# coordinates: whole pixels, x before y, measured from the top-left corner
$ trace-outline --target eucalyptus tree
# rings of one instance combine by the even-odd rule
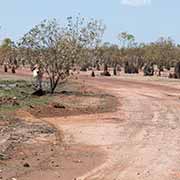
[[[0,47],[0,56],[1,62],[0,60],[1,65],[4,65],[4,71],[7,72],[9,67],[10,69],[11,67],[12,73],[15,73],[15,69],[18,67],[17,54],[17,49],[15,43],[9,38],[5,38],[2,42],[2,43]]]
[[[111,57],[111,65],[113,68],[113,74],[116,75],[117,75],[117,66],[120,65],[121,65],[121,55],[120,50],[118,46],[119,45],[112,44],[109,48],[110,53]]]
[[[100,46],[104,32],[106,28],[102,21],[100,20],[91,19],[89,20],[85,18],[78,16],[76,18],[70,17],[68,19],[68,34],[71,34],[72,41],[74,45],[76,44],[75,48],[76,47],[77,47],[75,52],[76,56],[74,56],[76,60],[76,63],[86,68],[90,66],[93,67],[97,66],[99,60],[98,57],[98,47]],[[95,75],[93,69],[92,75]]]
[[[52,21],[45,20],[31,29],[28,33],[24,35],[19,44],[21,49],[24,49],[26,52],[25,56],[29,57],[27,59],[28,63],[32,66],[36,64],[38,64],[43,72],[47,72],[50,83],[50,89],[51,93],[53,93],[61,77],[63,80],[63,73],[62,68],[63,64],[62,59],[59,58],[59,48],[58,48],[60,40],[62,39],[62,33],[55,19],[51,20]]]
[[[138,53],[140,49],[138,46],[138,45],[135,40],[135,36],[127,32],[123,32],[118,35],[118,40],[120,41],[121,53],[122,58],[124,62],[124,67],[125,73],[138,73],[139,71],[139,61],[141,61],[141,57]]]
[[[45,20],[31,29],[28,33],[24,35],[24,36],[19,43],[19,48],[22,49],[27,57],[28,64],[32,65],[38,64],[43,72],[47,74],[50,84],[50,92],[53,94],[57,85],[60,80],[64,80],[68,75],[69,70],[75,66],[75,65],[80,63],[81,58],[82,54],[84,48],[91,48],[95,46],[99,41],[100,34],[101,28],[97,20],[93,20],[87,21],[79,16],[74,19],[73,17],[67,17],[67,24],[60,26],[56,19],[50,20]]]
[[[104,66],[104,69],[102,75],[110,75],[108,71],[108,67],[110,64],[111,58],[111,54],[109,49],[110,47],[110,43],[106,42],[100,47],[99,46],[99,50],[98,48],[99,54],[100,64]]]
[[[89,55],[92,68],[93,67],[98,67],[100,59],[99,59],[101,55],[101,52],[99,52],[99,49],[101,45],[102,39],[103,36],[105,31],[106,27],[103,23],[102,21],[98,21],[93,19],[91,19],[91,21],[87,23],[87,26],[84,36],[87,40],[88,38],[88,44],[87,42],[86,48],[89,49]],[[92,69],[92,76],[95,76],[94,69]]]
[[[169,70],[172,65],[172,63],[176,58],[176,54],[175,52],[176,46],[174,42],[170,37],[166,38],[161,37],[156,43],[158,48],[157,49],[158,59],[157,64],[159,68],[159,71],[163,70],[165,68]],[[160,71],[159,74],[160,76]]]
[[[175,44],[171,38],[165,38],[161,37],[155,42],[150,43],[145,46],[145,54],[146,64],[153,64],[157,65],[158,69],[158,75],[161,76],[161,73],[164,69],[165,68],[169,70],[172,65],[173,67],[173,65],[176,60],[178,53],[177,48]]]
[[[40,66],[42,72],[47,73],[50,85],[50,93],[54,93],[56,87],[59,82],[67,77],[68,73],[67,73],[74,62],[75,55],[77,55],[77,45],[73,38],[74,34],[69,31],[70,27],[74,30],[73,24],[68,24],[67,27],[62,27],[57,23],[56,19],[51,20],[45,20],[40,23],[33,28],[26,34],[24,36],[21,40],[20,44],[20,48],[25,49],[28,63],[32,66],[36,64]],[[69,23],[69,18],[68,21]]]
[[[121,63],[121,55],[120,50],[118,46],[119,45],[113,44],[109,44],[109,46],[105,46],[104,49],[105,47],[104,52],[104,62],[106,66],[109,66],[113,68],[113,74],[116,75],[117,75],[117,65],[120,65]],[[104,69],[107,71],[108,71],[108,69]]]
[[[133,46],[135,42],[135,36],[134,35],[127,32],[120,32],[122,33],[118,34],[118,39],[120,42],[121,48],[129,48]]]

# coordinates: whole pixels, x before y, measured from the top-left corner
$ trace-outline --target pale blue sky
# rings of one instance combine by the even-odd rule
[[[60,23],[64,21],[67,16],[71,16],[76,15],[79,13],[83,16],[90,18],[94,18],[101,19],[106,24],[107,28],[104,38],[104,41],[117,42],[117,34],[123,31],[127,31],[135,35],[138,42],[148,42],[156,40],[159,36],[170,36],[177,41],[176,42],[180,43],[180,0],[111,0],[41,0],[1,0],[0,19],[0,25],[3,27],[0,31],[0,39],[7,37],[17,40],[33,26],[38,23],[44,19],[49,18],[57,18]]]

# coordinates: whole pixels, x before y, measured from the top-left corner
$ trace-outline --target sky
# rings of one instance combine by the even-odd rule
[[[136,37],[136,42],[151,42],[157,40],[160,36],[166,37],[170,36],[172,38],[178,43],[180,43],[180,21],[179,23],[180,15],[180,0],[108,0],[26,0],[1,0],[0,11],[0,39],[8,37],[16,41],[19,39],[35,25],[46,19],[56,18],[60,24],[63,23],[68,16],[75,16],[79,13],[83,16],[89,18],[95,18],[103,21],[107,28],[103,38],[104,42],[118,43],[117,36],[120,32],[126,31],[132,34]]]

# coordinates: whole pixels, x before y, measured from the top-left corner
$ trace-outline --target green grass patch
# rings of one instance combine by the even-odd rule
[[[77,81],[70,80],[60,83],[57,87],[56,91],[53,95],[51,94],[47,94],[40,97],[36,96],[32,96],[33,91],[34,93],[33,85],[31,81],[17,80],[0,80],[0,118],[3,119],[7,117],[7,114],[9,119],[9,112],[13,112],[19,109],[32,110],[32,112],[38,110],[38,106],[43,105],[47,105],[55,103],[59,104],[65,107],[65,111],[79,111],[79,113],[84,112],[90,113],[115,111],[116,109],[117,102],[116,98],[110,95],[101,93],[97,91],[93,92],[91,89],[87,88],[84,84]],[[42,113],[47,113],[42,110]],[[50,110],[54,112],[53,109]]]
[[[7,112],[16,110],[20,108],[25,108],[30,106],[33,105],[47,104],[50,100],[50,95],[46,95],[41,97],[37,97],[30,95],[34,92],[32,83],[30,81],[14,80],[0,80],[0,114]]]

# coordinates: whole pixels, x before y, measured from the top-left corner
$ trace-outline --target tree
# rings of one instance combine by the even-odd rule
[[[141,68],[142,61],[142,57],[139,53],[141,48],[139,48],[137,43],[135,41],[135,36],[127,32],[123,32],[118,35],[119,42],[120,40],[121,50],[121,55],[123,59],[124,63],[124,67],[125,73],[138,73],[140,68]]]
[[[15,74],[15,70],[18,66],[16,56],[17,58],[17,51],[15,43],[9,38],[5,38],[2,42],[2,43],[0,47],[0,51],[1,65],[4,65],[4,69],[6,73],[8,69],[9,66],[11,69],[13,74],[14,72]]]
[[[82,39],[86,39],[86,42],[85,49],[88,50],[88,56],[86,55],[87,62],[91,64],[92,70],[92,76],[94,77],[95,75],[94,68],[98,66],[99,64],[99,60],[101,52],[99,55],[99,48],[101,44],[102,38],[104,34],[104,32],[106,28],[102,21],[98,21],[93,19],[91,19],[91,21],[87,23],[87,27],[84,29],[83,27],[83,34]]]
[[[61,29],[59,25],[55,19],[51,20],[46,20],[42,21],[39,25],[37,25],[33,28],[26,34],[25,34],[20,43],[20,47],[26,50],[26,55],[28,58],[29,64],[32,66],[36,64],[40,66],[41,71],[47,74],[50,84],[50,92],[53,93],[59,81],[64,79],[67,75],[67,71],[68,71],[72,64],[72,57],[74,53],[75,45],[73,46],[71,43],[69,36],[73,35],[72,34],[68,34],[62,27]]]
[[[110,46],[111,58],[111,65],[113,68],[113,75],[115,75],[116,77],[117,73],[117,65],[120,65],[121,63],[121,59],[119,47],[116,45],[114,44]]]
[[[54,93],[55,90],[59,81],[65,79],[69,74],[69,70],[77,64],[79,64],[81,59],[82,53],[85,48],[90,48],[95,46],[99,40],[99,38],[101,30],[98,24],[98,20],[91,20],[86,22],[84,18],[77,16],[76,18],[70,17],[67,18],[67,24],[61,28],[55,19],[51,20],[44,20],[38,25],[31,29],[28,33],[24,35],[19,44],[20,49],[22,49],[26,52],[24,56],[27,56],[28,63],[32,66],[38,64],[43,72],[47,74],[50,84],[50,92]]]
[[[157,65],[158,69],[158,75],[161,76],[161,72],[164,71],[164,67],[165,68],[169,70],[171,66],[173,66],[174,63],[173,63],[177,57],[177,49],[172,39],[170,38],[165,38],[161,37],[155,42],[149,44],[145,46],[145,55],[146,63],[149,64],[153,64]]]
[[[101,64],[105,65],[104,66],[104,70],[103,75],[109,75],[110,73],[108,71],[108,67],[113,67],[113,74],[116,75],[117,75],[117,65],[120,64],[120,60],[121,60],[119,47],[117,45],[108,43],[104,43],[101,47],[100,49],[99,47],[99,51],[101,51]]]
[[[111,57],[110,47],[110,43],[106,43],[108,42],[104,43],[99,49],[98,47],[100,61],[101,65],[102,65],[104,66],[103,73],[101,73],[101,75],[108,76],[110,76],[110,74],[108,70],[108,66],[110,65]]]
[[[118,39],[120,42],[122,48],[129,48],[133,46],[135,42],[135,38],[134,35],[131,34],[127,32],[123,32],[118,35]]]

